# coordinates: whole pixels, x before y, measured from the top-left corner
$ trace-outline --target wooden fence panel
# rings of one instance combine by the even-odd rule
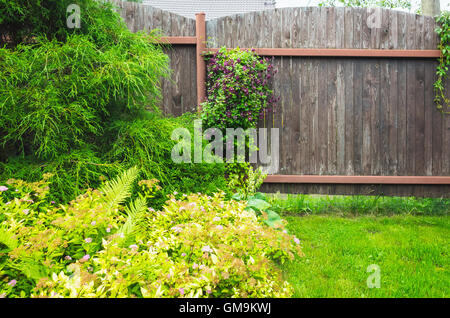
[[[273,83],[274,90],[281,98],[277,111],[261,120],[260,127],[280,128],[280,165],[278,174],[295,175],[450,176],[450,117],[440,114],[433,103],[436,60],[423,58],[315,57],[299,57],[283,56],[274,58],[273,64],[279,71]],[[435,50],[438,42],[438,36],[434,31],[436,24],[433,18],[386,9],[309,7],[305,8],[284,8],[228,16],[206,21],[207,47],[276,48],[305,48],[415,50]],[[171,80],[163,80],[163,97],[161,105],[165,113],[178,116],[188,111],[194,111],[196,106],[196,63],[195,46],[177,45],[165,49],[170,58],[170,65],[173,70]],[[440,196],[450,196],[450,186],[443,185],[265,184],[262,190],[298,193]],[[121,14],[132,31],[161,29],[166,36],[195,36],[195,21],[148,6],[112,0],[119,5]]]
[[[162,88],[162,98],[160,104],[161,109],[167,114],[178,116],[186,112],[196,112],[197,96],[195,81],[196,75],[195,45],[176,45],[164,48],[164,52],[169,56],[170,62],[170,67],[172,71],[170,78],[163,79],[161,84]],[[164,36],[195,36],[195,20],[149,6],[131,2],[123,2],[120,0],[109,0],[119,8],[119,12],[124,19],[129,29],[134,32],[143,31],[148,32],[155,29],[159,29]]]

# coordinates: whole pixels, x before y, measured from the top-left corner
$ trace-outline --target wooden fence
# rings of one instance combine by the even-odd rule
[[[433,18],[386,9],[336,8],[286,8],[234,15],[203,22],[204,16],[198,15],[196,21],[150,7],[114,0],[122,9],[121,13],[132,31],[160,28],[167,36],[166,41],[173,44],[167,51],[171,59],[172,81],[164,80],[162,107],[167,114],[179,115],[187,111],[195,111],[197,104],[204,99],[204,65],[199,54],[223,46],[230,47],[255,48],[260,55],[275,56],[274,64],[279,71],[274,82],[274,91],[281,96],[279,112],[264,119],[259,126],[280,128],[280,172],[266,179],[263,190],[290,193],[357,194],[411,195],[438,197],[450,197],[450,116],[441,114],[433,104],[435,73],[439,53],[436,49],[438,41]]]

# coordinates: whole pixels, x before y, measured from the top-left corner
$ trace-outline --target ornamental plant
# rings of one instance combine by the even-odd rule
[[[155,33],[131,32],[112,4],[103,0],[76,0],[81,12],[80,28],[70,28],[66,25],[67,9],[73,0],[0,0],[0,110],[0,182],[13,178],[35,181],[41,180],[44,174],[50,173],[54,176],[49,180],[51,201],[66,203],[83,193],[86,188],[98,188],[102,177],[110,178],[135,165],[140,167],[145,179],[160,179],[164,194],[175,191],[211,193],[225,187],[223,166],[206,164],[175,164],[170,157],[174,143],[170,138],[173,129],[180,127],[192,129],[192,119],[188,115],[176,118],[162,116],[159,106],[159,98],[161,94],[161,79],[169,75],[169,59],[160,46],[154,44]],[[157,200],[159,208],[166,198],[162,194]]]
[[[437,19],[439,26],[436,30],[440,38],[440,43],[438,44],[438,48],[441,52],[441,56],[439,59],[439,63],[436,71],[437,79],[434,84],[435,96],[434,100],[436,104],[438,109],[443,113],[450,114],[450,99],[446,96],[445,87],[445,83],[447,79],[448,66],[450,65],[450,11],[443,11]]]
[[[212,196],[197,194],[188,195],[173,193],[161,210],[157,211],[148,205],[149,200],[159,188],[157,180],[143,180],[136,183],[139,172],[135,167],[124,172],[117,178],[104,184],[99,191],[91,189],[67,205],[58,205],[47,200],[47,181],[31,184],[13,179],[0,187],[0,297],[286,297],[292,295],[292,287],[284,281],[277,265],[302,253],[299,240],[286,232],[268,227],[262,223],[254,213],[246,209],[246,202],[226,201],[222,192]],[[133,187],[137,188],[137,194],[130,199]]]
[[[221,129],[226,137],[226,128],[240,128],[244,129],[255,128],[258,122],[271,112],[275,112],[278,99],[271,88],[273,76],[277,73],[269,59],[259,57],[254,50],[242,50],[238,48],[232,50],[222,47],[215,53],[207,56],[207,101],[202,104],[202,119],[204,127]],[[251,167],[248,163],[227,163],[226,168],[226,177],[230,180],[239,180],[242,186],[248,177],[248,172]],[[247,153],[253,142],[245,139],[245,148]],[[235,149],[240,146],[234,141]],[[238,183],[232,181],[232,188]],[[227,143],[226,147],[231,146]]]
[[[270,112],[274,112],[278,98],[274,95],[271,85],[273,77],[277,72],[268,58],[261,58],[256,54],[254,49],[250,50],[242,50],[238,48],[230,50],[223,47],[207,58],[207,101],[202,104],[202,114],[203,124],[207,127],[214,127],[219,129],[230,128],[242,128],[244,129],[256,127],[258,120],[263,118]]]

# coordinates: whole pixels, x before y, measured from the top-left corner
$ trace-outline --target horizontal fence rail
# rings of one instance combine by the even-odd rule
[[[254,50],[256,54],[263,56],[275,56],[298,57],[370,57],[399,58],[439,58],[442,53],[438,50],[399,50],[377,49],[298,49],[290,48],[286,49],[280,48],[248,48],[242,50]],[[212,48],[204,53],[216,52],[219,48]]]
[[[272,48],[240,48],[243,50],[252,50],[257,54],[261,56],[283,56],[292,57],[296,56],[303,57],[373,57],[396,58],[440,58],[442,53],[438,50],[400,50],[378,49],[294,49]],[[196,44],[197,40],[197,37],[162,37],[158,43],[176,45],[183,45]],[[220,48],[210,48],[202,51],[202,55],[207,55],[218,51]]]
[[[428,185],[426,184],[435,185],[450,185],[450,177],[438,176],[334,176],[312,175],[270,175],[263,181],[267,183],[300,183],[323,184],[398,184],[406,184],[410,185],[417,184]]]

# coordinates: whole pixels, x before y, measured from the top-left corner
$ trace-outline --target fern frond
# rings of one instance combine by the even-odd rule
[[[118,232],[123,235],[121,235],[122,239],[122,243],[128,242],[132,237],[138,228],[137,226],[143,218],[147,208],[146,201],[144,197],[137,197],[127,208],[126,206],[127,220]]]
[[[6,229],[2,227],[0,227],[0,252],[2,249],[1,245],[2,245],[6,246],[8,250],[12,250],[16,248],[18,246],[18,242],[17,239],[15,239],[13,234]]]
[[[10,266],[18,270],[24,274],[24,275],[30,279],[37,281],[44,277],[48,277],[49,275],[49,268],[44,265],[39,261],[32,259],[34,258],[28,257],[21,257],[19,262],[15,264],[14,264]]]
[[[105,183],[101,190],[105,194],[104,199],[108,204],[108,208],[116,208],[120,204],[124,202],[131,194],[132,184],[136,179],[139,173],[139,169],[137,167],[133,167],[123,172],[123,173],[119,176],[112,180]]]

